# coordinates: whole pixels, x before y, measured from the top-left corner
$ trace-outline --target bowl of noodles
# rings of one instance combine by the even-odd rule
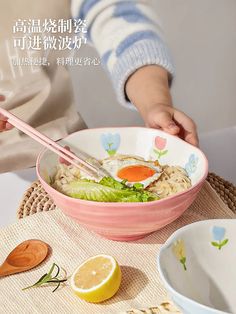
[[[204,154],[197,148],[176,137],[159,130],[139,127],[124,127],[122,128],[106,128],[81,130],[60,141],[60,144],[76,154],[79,149],[97,159],[102,167],[109,175],[97,180],[90,177],[85,173],[62,159],[47,149],[43,150],[38,156],[36,169],[39,180],[56,205],[67,215],[83,226],[106,238],[121,241],[130,241],[139,239],[167,225],[182,215],[195,199],[203,184],[208,172],[208,163]]]

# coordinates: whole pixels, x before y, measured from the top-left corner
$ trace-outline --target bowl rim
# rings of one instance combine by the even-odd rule
[[[48,148],[43,148],[37,157],[36,164],[36,172],[39,179],[42,182],[51,190],[52,189],[56,195],[61,196],[68,200],[73,200],[79,204],[94,205],[102,204],[102,206],[109,207],[116,205],[123,207],[143,206],[149,204],[162,204],[162,203],[184,195],[197,188],[197,187],[202,185],[206,178],[208,173],[208,161],[205,155],[199,148],[188,143],[178,137],[171,134],[165,132],[161,130],[147,127],[132,126],[124,127],[109,127],[89,128],[76,131],[70,134],[64,138],[58,141],[69,139],[67,138],[73,137],[76,133],[83,132],[87,132],[93,130],[93,131],[104,129],[104,130],[115,129],[130,129],[151,130],[161,132],[165,136],[169,136],[180,142],[182,142],[198,151],[200,155],[202,155],[204,162],[205,167],[204,168],[204,172],[201,179],[185,191],[179,192],[171,196],[158,200],[147,202],[104,202],[92,201],[80,199],[73,198],[66,195],[60,192],[55,189],[44,180],[40,174],[40,162],[45,152],[49,150]]]
[[[169,247],[171,243],[173,243],[175,239],[179,237],[180,234],[184,231],[191,229],[197,225],[209,224],[210,223],[218,222],[219,220],[224,222],[229,221],[233,222],[233,218],[222,218],[224,219],[218,218],[220,219],[211,219],[194,222],[184,226],[178,229],[174,232],[171,235],[165,242],[160,249],[159,253],[157,255],[157,267],[162,281],[166,287],[173,295],[193,304],[193,305],[198,306],[203,310],[210,310],[213,312],[211,313],[220,314],[232,314],[230,313],[215,309],[200,303],[194,300],[187,297],[176,290],[171,286],[164,273],[162,270],[161,262],[160,262],[163,252]]]

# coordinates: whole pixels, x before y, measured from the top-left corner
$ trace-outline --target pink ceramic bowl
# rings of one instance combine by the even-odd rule
[[[159,130],[137,127],[125,127],[123,128],[110,128],[88,129],[77,132],[60,141],[60,144],[70,146],[72,151],[76,153],[78,147],[98,159],[102,159],[117,153],[122,154],[130,154],[140,156],[146,159],[153,160],[158,159],[160,164],[179,165],[186,169],[192,181],[192,187],[185,191],[161,200],[144,203],[111,203],[87,201],[69,197],[57,191],[49,185],[49,179],[55,172],[58,161],[58,156],[46,149],[41,152],[37,160],[37,171],[38,177],[43,186],[58,207],[62,209],[64,213],[82,225],[102,236],[109,239],[121,241],[130,241],[139,239],[163,227],[178,218],[189,207],[196,197],[208,173],[208,163],[206,158],[202,152],[197,148],[185,142],[178,138],[165,133]]]

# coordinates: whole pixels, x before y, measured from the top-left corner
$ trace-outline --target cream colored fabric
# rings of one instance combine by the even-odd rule
[[[159,305],[155,307],[152,307],[144,309],[133,309],[126,311],[120,314],[181,314],[180,310],[171,302],[164,302]]]
[[[153,307],[169,299],[159,277],[156,264],[157,255],[161,245],[174,231],[182,226],[195,221],[213,218],[235,218],[234,214],[226,207],[207,182],[204,187],[193,205],[176,221],[157,232],[139,241],[127,243],[109,241],[98,236],[83,228],[67,217],[58,209],[48,212],[43,212],[27,217],[4,229],[0,230],[0,264],[16,245],[27,239],[40,239],[48,243],[52,249],[52,253],[44,263],[33,270],[20,274],[10,276],[0,279],[0,313],[17,313],[32,314],[37,313],[102,314],[120,313],[134,308],[138,309]],[[44,287],[21,291],[22,288],[34,283],[49,269],[53,262],[66,269],[69,276],[81,262],[89,257],[101,253],[111,254],[116,258],[121,266],[123,277],[121,287],[116,296],[102,304],[90,304],[82,301],[73,294],[69,286],[59,288],[56,292],[52,293],[52,287]]]
[[[42,0],[38,1],[26,0],[0,0],[0,19],[2,28],[0,34],[0,93],[6,96],[6,102],[0,102],[0,106],[12,112],[54,140],[58,140],[73,132],[86,127],[82,119],[77,113],[74,104],[72,87],[67,69],[65,67],[56,64],[57,57],[65,57],[67,53],[56,50],[51,50],[47,56],[51,66],[22,66],[13,65],[12,58],[16,57],[21,58],[31,57],[40,59],[45,56],[46,51],[42,50],[32,50],[31,55],[28,49],[23,50],[14,48],[13,41],[13,37],[24,36],[20,33],[13,34],[13,26],[18,19],[24,20],[33,19],[68,19],[70,16],[70,0]],[[0,172],[10,171],[30,167],[35,165],[36,156],[43,147],[18,130],[15,129],[8,132],[0,133]],[[54,33],[53,36],[60,36],[60,34]]]

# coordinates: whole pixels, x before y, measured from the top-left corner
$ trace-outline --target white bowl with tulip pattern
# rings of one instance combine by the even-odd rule
[[[158,268],[162,279],[175,304],[182,310],[183,314],[217,314],[236,313],[236,219],[215,219],[193,223],[177,230],[166,242],[162,248],[158,256]]]

